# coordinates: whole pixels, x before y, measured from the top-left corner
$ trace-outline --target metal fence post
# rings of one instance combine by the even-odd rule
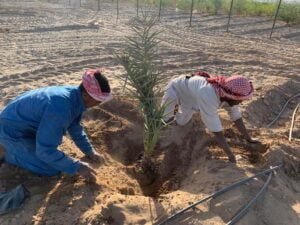
[[[229,13],[227,26],[226,31],[227,33],[229,30],[229,28],[231,16],[233,5],[233,0],[231,0],[231,3]]]
[[[162,1],[163,0],[160,0],[159,10],[159,14],[158,17],[160,21],[161,14],[162,2]]]
[[[192,0],[191,5],[190,18],[189,26],[191,27],[192,20],[193,10],[194,4],[194,0]]]
[[[275,16],[273,23],[273,24],[270,35],[270,39],[271,39],[275,25],[279,11],[281,4],[282,0],[279,0],[279,2]]]
[[[117,22],[119,19],[119,0],[117,0]]]
[[[137,7],[136,12],[137,10],[137,17],[139,14],[139,0],[137,0]]]
[[[99,12],[100,10],[100,0],[98,0],[97,8]]]

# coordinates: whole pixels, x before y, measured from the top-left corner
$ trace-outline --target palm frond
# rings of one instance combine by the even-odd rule
[[[158,139],[160,130],[165,126],[162,122],[164,111],[164,106],[160,106],[157,102],[157,98],[162,93],[158,87],[161,82],[165,80],[160,69],[162,64],[162,60],[158,53],[158,47],[159,41],[157,37],[161,32],[156,30],[155,29],[157,18],[152,16],[143,15],[142,17],[136,17],[131,21],[130,26],[133,33],[133,36],[125,38],[125,46],[123,50],[123,54],[115,57],[118,63],[123,66],[126,72],[126,76],[122,78],[127,86],[130,95],[139,100],[139,107],[140,107],[144,117],[144,149],[147,156],[151,155],[154,149]]]

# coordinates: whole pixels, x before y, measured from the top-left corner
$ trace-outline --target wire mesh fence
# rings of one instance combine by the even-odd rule
[[[131,7],[135,8],[135,13],[130,16],[139,15],[143,11],[147,11],[156,15],[161,22],[165,19],[170,20],[172,17],[177,19],[180,17],[181,21],[187,26],[192,27],[196,27],[199,23],[204,22],[203,17],[210,18],[210,22],[214,19],[221,22],[219,27],[228,32],[238,25],[250,25],[253,23],[257,26],[261,33],[267,34],[268,32],[270,39],[277,28],[276,21],[280,21],[281,23],[280,27],[282,27],[282,21],[288,26],[293,26],[298,27],[300,24],[300,0],[28,0],[28,2],[35,2],[40,3],[44,2],[58,4],[62,7],[71,8],[85,8],[97,11],[104,11],[109,9],[105,5],[110,5],[108,14],[118,22],[121,18],[123,13],[128,13],[128,11],[120,10],[123,4],[127,6],[131,4]],[[260,21],[265,21],[269,22],[269,27],[259,28]],[[16,2],[20,1],[24,2],[24,0],[15,0]],[[239,24],[239,20],[244,22]],[[233,18],[235,22],[232,23]]]

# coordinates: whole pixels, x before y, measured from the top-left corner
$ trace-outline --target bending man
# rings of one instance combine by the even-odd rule
[[[162,102],[166,106],[164,120],[167,122],[171,121],[175,115],[176,123],[183,126],[188,123],[195,112],[200,112],[201,118],[208,129],[213,132],[219,145],[226,153],[230,161],[234,163],[237,162],[222,132],[222,125],[218,113],[218,108],[221,107],[225,108],[229,113],[231,119],[243,136],[248,142],[257,142],[250,137],[243,122],[238,106],[243,101],[251,98],[254,90],[251,82],[247,78],[240,76],[230,76],[232,77],[218,76],[214,77],[204,72],[200,71],[190,76],[181,76],[170,81],[164,96]]]

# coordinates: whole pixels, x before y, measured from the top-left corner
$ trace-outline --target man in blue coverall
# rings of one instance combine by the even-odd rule
[[[102,157],[94,150],[80,123],[82,113],[91,107],[98,105],[111,99],[110,88],[108,80],[103,76],[99,70],[89,70],[84,73],[82,83],[78,86],[55,86],[42,88],[30,91],[25,93],[9,103],[0,114],[0,143],[4,152],[4,161],[11,164],[24,168],[41,175],[49,176],[53,176],[63,172],[69,174],[79,174],[89,181],[96,182],[96,171],[89,164],[70,158],[57,148],[61,144],[63,136],[68,132],[78,148],[87,156],[96,161],[102,161]]]

